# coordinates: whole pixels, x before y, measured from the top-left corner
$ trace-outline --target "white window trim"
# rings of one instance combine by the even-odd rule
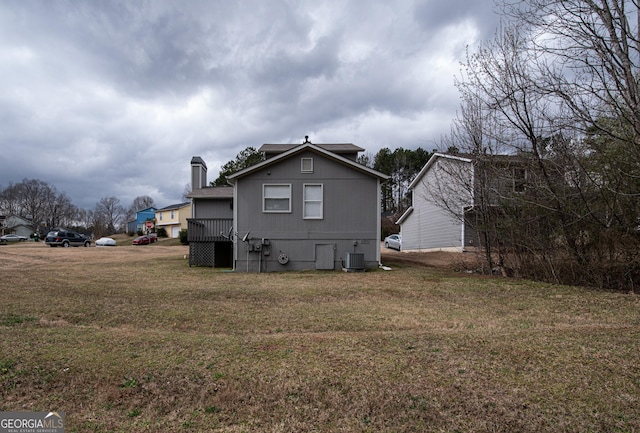
[[[286,184],[275,183],[271,184],[263,184],[262,199],[262,209],[263,213],[291,213],[291,193],[292,189],[291,184]],[[289,205],[287,210],[270,210],[266,209],[266,199],[274,197],[266,197],[266,188],[271,186],[284,186],[288,187],[289,192],[288,197],[288,205]]]
[[[313,168],[314,170],[313,163],[313,158],[309,157],[304,157],[302,158],[301,159],[301,173],[313,173]],[[305,169],[305,161],[309,161],[310,165],[310,167],[309,169]]]
[[[526,168],[520,167],[514,167],[512,171],[513,184],[512,187],[513,192],[518,193],[524,193],[526,188],[527,172]]]
[[[323,184],[313,183],[306,184],[306,182],[303,186],[303,219],[310,220],[322,220],[324,216],[324,189]],[[320,200],[307,200],[306,196],[307,186],[320,186],[321,198]],[[320,203],[320,216],[306,216],[306,203]]]

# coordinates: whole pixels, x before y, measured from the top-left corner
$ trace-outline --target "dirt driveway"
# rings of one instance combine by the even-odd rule
[[[421,264],[427,266],[451,269],[472,269],[477,262],[477,255],[473,252],[447,252],[443,251],[425,252],[402,252],[386,248],[381,244],[381,260],[384,265],[390,265],[394,263],[410,263]]]

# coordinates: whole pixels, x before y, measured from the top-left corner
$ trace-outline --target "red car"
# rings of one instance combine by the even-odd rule
[[[154,236],[146,235],[145,235],[135,238],[132,242],[133,245],[146,245],[151,243],[156,242],[157,238]]]

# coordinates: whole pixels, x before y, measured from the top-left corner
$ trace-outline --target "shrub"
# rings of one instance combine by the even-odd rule
[[[181,229],[179,233],[179,237],[180,243],[184,245],[189,245],[187,233],[188,235],[188,233],[187,229]]]

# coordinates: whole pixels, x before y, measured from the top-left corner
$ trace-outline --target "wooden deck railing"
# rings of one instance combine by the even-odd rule
[[[222,241],[229,240],[225,238],[229,233],[233,224],[233,220],[229,218],[228,219],[212,218],[200,218],[196,219],[187,219],[188,227],[187,237],[189,242]]]

